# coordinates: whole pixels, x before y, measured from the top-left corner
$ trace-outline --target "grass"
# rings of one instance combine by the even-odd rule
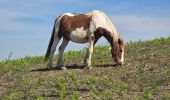
[[[125,65],[117,67],[113,66],[114,63],[111,57],[110,52],[108,46],[99,46],[95,47],[92,60],[93,68],[91,69],[85,69],[83,63],[84,57],[86,53],[86,48],[79,51],[70,51],[64,54],[64,65],[69,69],[64,71],[58,70],[48,71],[44,62],[43,63],[44,58],[43,56],[29,57],[22,58],[15,60],[10,60],[10,58],[0,62],[0,98],[3,100],[9,99],[10,100],[31,99],[44,100],[51,100],[55,99],[64,100],[83,100],[92,100],[90,99],[99,100],[103,99],[106,100],[112,99],[141,100],[149,100],[153,99],[166,100],[170,100],[170,37],[165,38],[161,38],[148,41],[142,41],[130,42],[126,44],[127,46],[125,53]],[[54,64],[58,63],[56,62],[57,56],[55,56],[55,60]]]

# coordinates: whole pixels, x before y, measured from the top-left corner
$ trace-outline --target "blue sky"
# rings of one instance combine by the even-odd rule
[[[13,52],[12,58],[22,57],[26,55],[34,56],[37,55],[44,55],[46,51],[50,37],[55,18],[60,15],[67,12],[84,13],[95,9],[100,10],[106,13],[113,22],[121,35],[126,42],[132,40],[130,41],[135,41],[140,39],[143,40],[153,39],[153,38],[170,36],[170,27],[169,29],[170,23],[170,0],[1,0],[0,3],[0,60],[7,58],[10,53]],[[87,44],[83,45],[74,44],[70,42],[70,43],[66,49],[66,51],[71,50],[77,50],[87,46]],[[105,39],[101,39],[98,44],[107,44],[107,41]]]

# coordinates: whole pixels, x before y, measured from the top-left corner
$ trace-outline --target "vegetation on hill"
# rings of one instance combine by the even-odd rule
[[[99,46],[95,47],[93,56],[92,60],[93,68],[91,69],[85,69],[83,62],[84,57],[86,53],[86,49],[78,51],[70,51],[64,54],[64,64],[69,70],[58,70],[48,71],[44,62],[44,57],[42,56],[21,58],[16,60],[6,60],[0,62],[0,98],[5,100],[7,99],[11,100],[26,99],[49,100],[59,99],[64,100],[79,100],[88,100],[92,99],[96,100],[103,99],[107,100],[112,99],[140,100],[147,99],[145,100],[155,99],[170,100],[170,37],[165,38],[161,38],[148,41],[143,41],[131,42],[127,43],[125,55],[125,65],[121,66],[115,66],[110,54],[109,47],[107,46]],[[55,56],[55,65],[57,60],[57,56]]]

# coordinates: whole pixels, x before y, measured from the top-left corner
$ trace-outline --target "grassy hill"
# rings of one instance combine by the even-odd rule
[[[95,47],[93,57],[92,59],[93,69],[84,69],[83,61],[86,51],[85,49],[78,51],[70,51],[64,54],[64,64],[69,70],[58,70],[48,71],[46,65],[43,61],[43,56],[35,57],[27,57],[16,60],[6,60],[0,62],[0,99],[18,100],[19,99],[52,100],[56,99],[77,100],[77,99],[84,100],[92,100],[90,99],[99,100],[103,99],[107,100],[112,99],[141,100],[146,99],[146,100],[155,99],[166,100],[170,100],[170,37],[165,38],[161,38],[148,41],[129,42],[126,49],[125,56],[125,65],[121,66],[115,66],[110,54],[109,47],[107,46],[99,46]],[[57,57],[55,55],[55,60]]]

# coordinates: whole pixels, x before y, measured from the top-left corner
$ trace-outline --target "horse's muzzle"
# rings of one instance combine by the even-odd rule
[[[122,62],[118,62],[117,61],[116,66],[122,66],[124,64]]]

